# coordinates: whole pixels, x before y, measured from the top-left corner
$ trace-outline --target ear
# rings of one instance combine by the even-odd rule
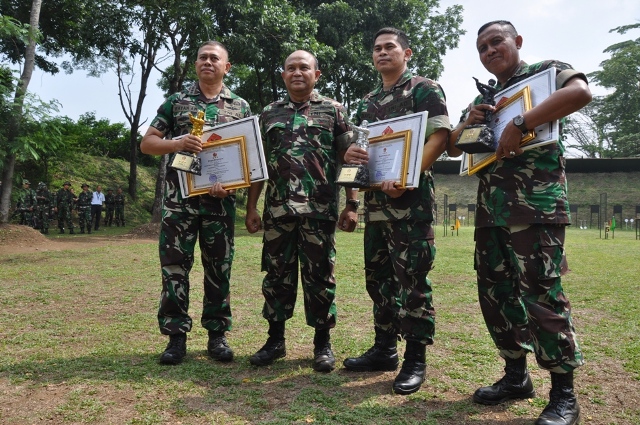
[[[404,50],[404,57],[405,61],[409,61],[412,55],[412,50],[409,48],[408,48]]]
[[[519,49],[521,48],[523,43],[523,39],[521,35],[517,35],[515,39],[515,43],[518,50]]]
[[[314,72],[315,77],[315,81],[316,83],[319,79],[321,75],[321,71],[319,70],[315,70],[315,74]]]
[[[225,66],[225,74],[226,74],[230,71],[231,65],[230,61],[229,63],[228,61]]]

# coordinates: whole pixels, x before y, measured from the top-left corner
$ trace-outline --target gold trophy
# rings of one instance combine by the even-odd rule
[[[344,164],[336,181],[337,183],[346,187],[355,188],[365,188],[369,187],[369,172],[368,167],[364,164]],[[363,120],[360,127],[353,126],[353,128],[357,135],[356,145],[364,150],[368,150],[369,144],[368,136],[371,131],[367,128],[368,124],[368,120]]]
[[[459,149],[467,153],[482,153],[495,152],[497,145],[497,140],[495,140],[493,129],[486,125],[493,120],[493,114],[488,109],[485,113],[485,123],[468,126],[463,129],[456,140],[455,146]],[[481,83],[477,78],[473,77],[476,82],[476,86],[482,97],[482,103],[495,106],[495,101],[494,97],[497,91],[493,86],[496,84],[495,80],[489,80],[489,85]]]
[[[169,167],[182,171],[198,175],[201,175],[201,159],[196,154],[191,152],[179,151],[175,155]],[[204,118],[204,111],[198,111],[196,118],[189,112],[189,118],[192,124],[192,129],[190,134],[199,137],[203,135],[203,129],[205,121]]]

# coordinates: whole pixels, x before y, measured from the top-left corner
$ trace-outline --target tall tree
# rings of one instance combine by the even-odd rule
[[[610,94],[602,97],[598,106],[598,114],[595,118],[595,122],[604,132],[604,137],[610,141],[610,156],[615,157],[636,157],[640,155],[640,38],[624,41],[608,47],[604,52],[611,54],[611,58],[604,61],[600,64],[602,69],[589,74],[592,81],[603,87],[615,90]],[[615,28],[609,31],[622,34],[635,29],[640,29],[640,23]]]
[[[19,80],[16,85],[15,95],[12,109],[12,113],[8,121],[8,127],[6,143],[9,148],[3,164],[2,177],[2,181],[6,183],[2,185],[2,193],[0,199],[0,222],[6,223],[8,219],[12,187],[13,177],[16,159],[16,153],[12,146],[18,137],[23,113],[24,102],[27,91],[35,65],[35,57],[36,43],[38,36],[38,27],[42,0],[32,0],[26,47],[24,57],[24,62],[22,72]]]

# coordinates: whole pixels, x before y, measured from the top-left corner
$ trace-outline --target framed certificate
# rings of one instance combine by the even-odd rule
[[[556,68],[551,68],[534,75],[496,94],[495,99],[499,105],[521,92],[523,88],[528,87],[531,107],[535,107],[549,97],[552,93],[556,91]],[[533,149],[548,144],[557,142],[559,135],[559,121],[555,120],[541,125],[535,128],[533,132],[534,136],[521,144],[521,149],[526,150]],[[460,175],[469,175],[473,174],[485,166],[495,161],[495,154],[491,153],[480,153],[476,154],[464,154],[461,163]]]
[[[206,194],[214,183],[219,182],[228,190],[251,186],[246,145],[246,140],[244,136],[240,136],[233,138],[203,143],[203,149],[198,155],[202,163],[201,175],[187,174],[187,192],[189,197]]]
[[[405,188],[406,186],[409,163],[409,156],[412,130],[406,130],[369,139],[370,144],[368,149],[369,159],[367,166],[369,170],[370,186],[372,189],[379,188],[382,182],[386,180],[394,180],[399,188]]]
[[[507,124],[512,121],[515,116],[523,114],[532,108],[531,95],[530,86],[525,86],[509,98],[504,98],[497,106],[494,112],[492,121],[488,125],[493,129],[495,139],[499,140]],[[485,153],[469,154],[468,169],[468,174],[472,175],[480,169],[497,160],[495,153]],[[531,130],[523,136],[520,144],[523,145],[535,139],[535,132]]]
[[[403,187],[408,188],[415,188],[419,186],[421,171],[423,151],[426,138],[426,134],[428,111],[424,111],[389,119],[372,122],[367,127],[370,131],[369,137],[370,143],[369,149],[373,148],[374,144],[372,141],[379,137],[384,136],[402,133],[409,130],[409,139],[406,163],[406,179]],[[375,175],[371,173],[371,167],[368,167],[370,171],[370,178],[372,182],[376,180]],[[370,150],[369,155],[371,161],[372,153]]]

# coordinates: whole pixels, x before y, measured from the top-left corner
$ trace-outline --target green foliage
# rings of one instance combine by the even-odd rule
[[[591,118],[602,131],[597,140],[607,142],[605,155],[611,157],[627,157],[640,156],[640,103],[640,38],[621,42],[608,47],[605,52],[611,54],[611,58],[601,62],[601,70],[588,74],[592,81],[603,87],[615,90],[611,93],[597,100]],[[616,28],[609,31],[624,34],[629,30],[640,29],[640,23]]]

